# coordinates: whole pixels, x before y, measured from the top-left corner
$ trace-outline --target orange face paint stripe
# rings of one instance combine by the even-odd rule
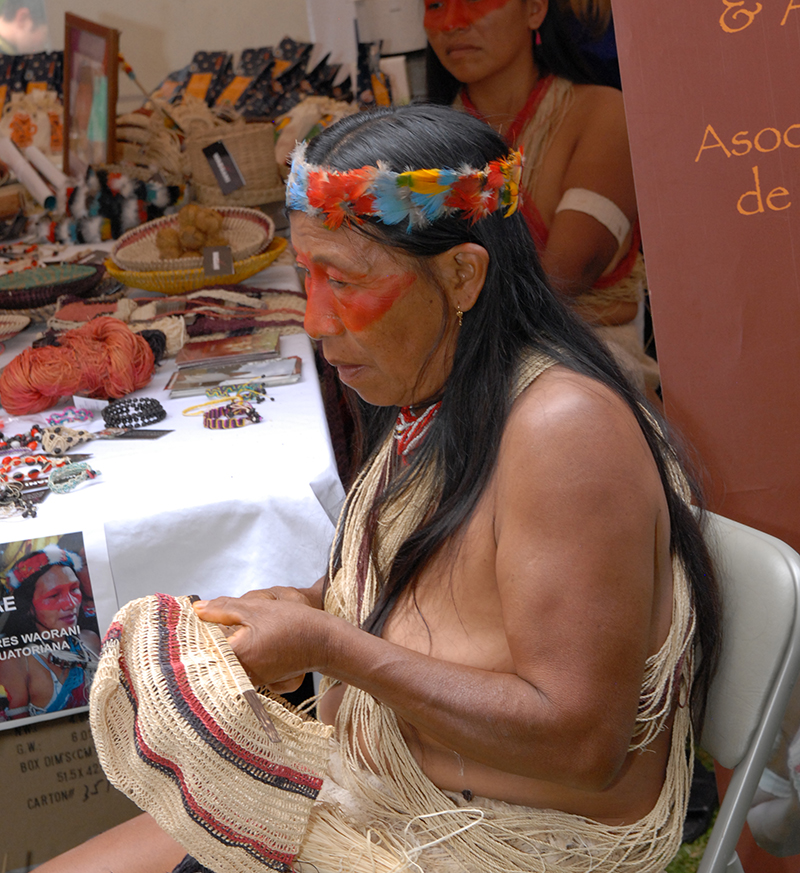
[[[416,280],[416,274],[410,273],[383,276],[373,282],[345,289],[339,295],[329,284],[330,279],[337,279],[325,266],[311,261],[298,253],[297,262],[308,271],[305,284],[307,299],[306,319],[310,321],[311,317],[336,317],[349,332],[360,332],[380,319]]]
[[[424,27],[428,30],[442,32],[455,29],[467,29],[490,12],[503,7],[512,0],[456,0],[437,0],[437,2],[427,2],[424,20]]]

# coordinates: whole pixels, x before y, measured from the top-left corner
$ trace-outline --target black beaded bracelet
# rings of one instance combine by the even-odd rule
[[[159,422],[166,417],[166,412],[158,400],[154,398],[126,398],[112,402],[102,410],[103,419],[107,426],[125,428],[138,428]]]

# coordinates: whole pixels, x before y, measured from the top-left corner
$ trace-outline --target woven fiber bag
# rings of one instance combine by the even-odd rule
[[[321,785],[333,729],[293,712],[276,699],[256,693],[218,626],[200,621],[192,610],[190,598],[157,594],[129,602],[115,617],[103,643],[99,667],[91,688],[90,721],[99,759],[110,781],[146,812],[206,868],[226,873],[264,873],[265,868],[290,873],[306,831],[310,812]],[[257,697],[270,719],[281,741],[271,739],[243,693]]]
[[[193,185],[198,203],[209,206],[256,206],[284,200],[285,191],[278,169],[275,156],[275,128],[271,123],[265,122],[246,123],[241,119],[233,123],[200,132],[194,131],[187,137],[186,151],[191,169]],[[245,186],[225,196],[221,191],[202,149],[220,140],[235,161],[245,181]]]

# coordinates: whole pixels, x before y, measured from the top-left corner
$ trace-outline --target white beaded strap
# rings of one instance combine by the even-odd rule
[[[631,223],[623,212],[613,201],[598,193],[584,188],[569,188],[563,195],[555,211],[571,210],[585,213],[593,217],[611,232],[621,246],[631,228]]]

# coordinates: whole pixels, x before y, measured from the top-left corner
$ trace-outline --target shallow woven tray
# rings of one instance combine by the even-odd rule
[[[282,237],[275,237],[265,252],[234,262],[234,273],[224,276],[208,276],[202,268],[167,271],[128,271],[119,269],[110,258],[105,263],[108,273],[128,286],[173,295],[181,294],[206,287],[215,287],[222,282],[226,284],[240,282],[266,268],[283,252],[287,245],[287,240]]]
[[[33,268],[0,276],[0,310],[23,310],[27,311],[52,304],[62,295],[67,293],[80,296],[93,288],[101,279],[104,274],[102,267],[74,264],[61,264]]]
[[[114,245],[111,251],[111,258],[120,269],[137,272],[197,269],[204,265],[202,255],[177,259],[161,259],[156,243],[156,235],[163,227],[178,226],[178,214],[153,220],[126,232]],[[274,235],[274,223],[266,214],[258,210],[241,207],[220,207],[215,210],[223,216],[221,235],[227,239],[232,249],[234,261],[244,260],[266,250]]]
[[[10,339],[27,327],[31,320],[28,316],[12,314],[0,314],[0,342],[4,342]]]

